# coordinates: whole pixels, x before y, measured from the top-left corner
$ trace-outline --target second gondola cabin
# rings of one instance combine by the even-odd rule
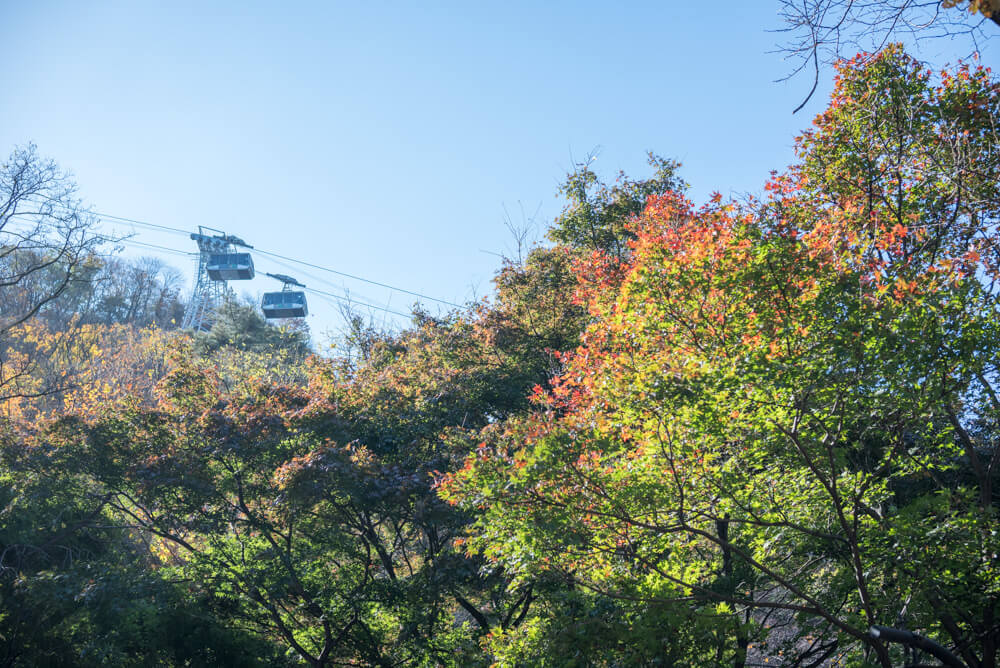
[[[289,290],[283,290],[276,292],[264,293],[262,303],[262,310],[266,319],[297,318],[305,317],[308,312],[305,293],[301,291]]]
[[[250,253],[221,253],[210,255],[206,266],[206,270],[210,279],[218,281],[229,280],[248,280],[253,279],[255,274],[253,262]]]

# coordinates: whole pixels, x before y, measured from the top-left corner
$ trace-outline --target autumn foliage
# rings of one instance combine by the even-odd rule
[[[798,142],[801,163],[767,183],[765,199],[694,206],[678,193],[651,198],[643,215],[633,221],[629,261],[620,268],[599,253],[581,264],[581,297],[593,319],[579,348],[563,357],[565,368],[550,391],[537,391],[538,413],[513,422],[445,481],[441,490],[450,501],[481,512],[468,546],[526,577],[555,572],[574,586],[610,599],[673,607],[672,624],[690,633],[694,605],[709,643],[687,661],[745,662],[748,653],[775,660],[896,663],[904,650],[871,637],[868,627],[902,625],[957,649],[968,665],[992,664],[996,651],[996,484],[1000,459],[992,434],[1000,405],[996,401],[998,167],[996,125],[1000,88],[986,69],[965,67],[934,77],[896,48],[841,64],[831,106]],[[684,661],[667,636],[659,650]],[[523,638],[511,637],[508,647],[525,652]]]
[[[542,244],[501,266],[492,298],[439,318],[417,311],[405,330],[383,333],[357,317],[327,354],[310,354],[303,331],[267,326],[252,307],[231,304],[212,333],[191,335],[130,323],[26,321],[10,329],[0,386],[19,389],[4,405],[0,456],[0,663],[54,665],[573,666],[918,665],[917,649],[951,666],[993,667],[998,650],[1000,450],[995,436],[1000,418],[1000,238],[1000,85],[988,69],[963,65],[933,74],[895,46],[841,63],[830,105],[797,141],[797,164],[771,175],[758,198],[691,202],[672,162],[651,156],[652,178],[604,184],[585,164],[562,187],[568,203]],[[872,626],[906,630],[908,641],[871,633]]]

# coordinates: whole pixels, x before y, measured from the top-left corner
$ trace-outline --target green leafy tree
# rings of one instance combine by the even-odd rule
[[[1000,210],[996,132],[1000,87],[987,70],[959,67],[936,80],[897,47],[843,64],[830,107],[799,142],[801,163],[769,183],[767,200],[740,205],[715,201],[697,211],[678,194],[654,198],[638,224],[625,268],[596,255],[581,271],[592,321],[551,392],[538,391],[539,413],[499,429],[441,488],[447,499],[480,514],[468,549],[524,579],[548,573],[596,596],[669,610],[659,634],[691,638],[679,663],[746,665],[748,656],[798,664],[895,665],[913,647],[932,647],[948,665],[993,666],[1000,638],[993,618],[998,602],[996,511],[1000,451],[995,440],[998,333],[996,224]],[[514,657],[531,638],[526,629],[505,642]],[[664,662],[667,650],[650,641],[644,660]],[[873,627],[904,626],[911,634],[869,633]],[[598,652],[590,661],[611,663],[615,657]]]
[[[290,326],[270,326],[253,303],[242,303],[230,300],[219,307],[214,324],[210,331],[198,335],[196,339],[196,351],[200,354],[208,354],[225,347],[256,352],[272,352],[276,350],[284,350],[303,359],[309,353],[309,341],[308,332],[300,327]]]
[[[628,252],[628,243],[634,236],[628,225],[629,221],[643,211],[649,197],[682,189],[683,183],[676,175],[679,163],[649,153],[648,164],[655,169],[653,177],[634,181],[621,172],[616,182],[610,185],[604,183],[590,167],[590,162],[582,163],[569,175],[560,190],[567,197],[567,205],[547,234],[552,240],[565,247],[590,251],[600,251],[621,260]]]
[[[437,477],[456,469],[490,430],[531,409],[531,387],[545,387],[562,366],[560,352],[576,348],[588,317],[572,267],[598,249],[588,244],[598,238],[627,255],[625,219],[641,210],[648,196],[676,184],[671,163],[657,159],[657,176],[648,182],[623,179],[610,188],[591,178],[565,218],[567,231],[586,209],[603,231],[554,248],[535,248],[520,261],[506,263],[497,277],[497,298],[468,311],[437,318],[418,312],[410,329],[388,334],[357,324],[332,359],[308,359],[308,338],[302,330],[269,326],[250,304],[226,304],[212,331],[194,337],[84,324],[85,337],[63,346],[51,338],[70,305],[83,305],[84,318],[137,321],[159,312],[159,294],[169,301],[168,276],[145,271],[122,283],[132,266],[94,263],[87,278],[46,311],[53,328],[37,323],[20,335],[26,352],[46,350],[49,373],[79,365],[86,382],[50,401],[25,404],[12,424],[63,411],[73,414],[38,430],[21,430],[3,447],[13,473],[6,490],[16,495],[18,476],[35,475],[43,487],[72,480],[53,501],[92,510],[95,525],[73,525],[66,539],[94,541],[95,553],[76,548],[73,560],[85,570],[71,572],[50,561],[29,566],[39,574],[14,594],[26,612],[15,635],[19,661],[78,663],[246,663],[254,655],[277,664],[276,644],[288,660],[323,666],[347,662],[369,665],[474,665],[488,662],[520,627],[556,629],[561,615],[579,621],[574,631],[523,645],[525,663],[556,655],[587,637],[593,649],[612,637],[597,628],[647,628],[661,618],[642,605],[612,606],[541,572],[529,578],[455,547],[471,515],[441,501],[433,485]],[[201,617],[202,651],[182,639],[189,619]],[[630,662],[641,633],[613,644],[612,654]],[[12,514],[30,527],[48,520],[12,506]],[[45,544],[41,535],[16,544]],[[163,635],[165,623],[178,629],[178,635]]]
[[[439,499],[432,487],[437,471],[450,469],[464,456],[471,433],[525,405],[526,387],[513,392],[510,384],[522,382],[522,373],[489,348],[473,325],[459,317],[439,320],[420,315],[412,331],[369,340],[361,357],[311,362],[308,387],[282,386],[264,374],[245,373],[228,380],[210,363],[181,346],[160,386],[161,400],[153,410],[139,405],[94,420],[80,437],[92,451],[92,460],[116,462],[113,466],[93,468],[94,483],[108,498],[107,504],[127,527],[152,536],[150,550],[166,569],[191,585],[227,618],[285,646],[301,660],[317,667],[350,660],[374,666],[417,662],[464,666],[479,659],[475,638],[493,626],[519,624],[534,599],[529,588],[508,591],[501,575],[479,573],[476,562],[452,551],[452,539],[468,519]]]
[[[0,450],[0,666],[66,665],[87,666],[280,665],[281,657],[274,647],[228,625],[204,600],[191,595],[188,582],[165,577],[165,571],[150,569],[147,546],[148,536],[122,527],[112,515],[107,492],[97,481],[101,470],[105,475],[114,463],[93,456],[94,450],[76,440],[83,426],[75,419],[64,419],[27,432],[4,431]]]

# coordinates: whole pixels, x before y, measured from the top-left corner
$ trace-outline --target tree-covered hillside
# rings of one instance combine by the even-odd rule
[[[416,310],[407,328],[385,332],[356,317],[330,350],[316,354],[304,329],[269,325],[252,304],[226,303],[208,333],[177,329],[183,304],[176,272],[160,264],[112,257],[65,175],[30,148],[14,152],[0,179],[0,346],[0,665],[623,666],[995,666],[1000,645],[1000,450],[994,430],[1000,417],[1000,81],[986,68],[963,65],[932,73],[897,46],[840,63],[830,104],[798,140],[796,165],[762,178],[763,196],[690,202],[678,163],[651,154],[649,175],[605,182],[583,163],[562,184],[565,206],[540,243],[500,266],[491,297],[438,317]],[[43,197],[20,195],[28,177]]]

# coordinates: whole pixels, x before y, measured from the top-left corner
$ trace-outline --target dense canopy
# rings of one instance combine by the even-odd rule
[[[183,305],[173,272],[157,264],[108,261],[84,238],[73,251],[0,246],[0,268],[45,267],[1,286],[3,303],[21,314],[1,331],[3,415],[0,425],[0,665],[737,666],[995,665],[1000,644],[1000,540],[998,536],[1000,383],[1000,81],[986,68],[964,64],[935,74],[892,45],[839,64],[830,105],[797,141],[797,164],[764,180],[762,196],[694,203],[686,197],[678,163],[650,155],[651,176],[605,183],[584,164],[562,185],[567,204],[542,243],[501,266],[493,297],[437,318],[417,309],[407,329],[385,332],[356,315],[325,354],[317,354],[305,328],[270,326],[253,305],[230,301],[216,314],[213,330],[195,334],[174,328]]]

